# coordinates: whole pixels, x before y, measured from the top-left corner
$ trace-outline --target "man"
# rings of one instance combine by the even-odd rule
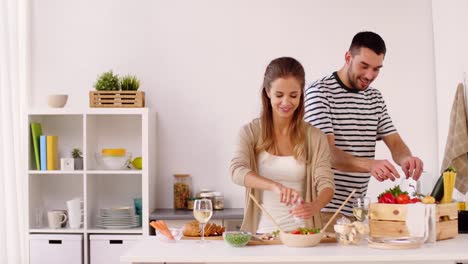
[[[394,166],[387,160],[375,160],[375,148],[377,140],[383,140],[391,152],[394,162],[401,167],[406,176],[418,180],[423,170],[423,162],[418,158],[413,156],[393,125],[381,93],[376,89],[369,86],[377,77],[383,65],[386,49],[384,41],[378,34],[371,32],[360,32],[354,36],[350,47],[345,56],[345,64],[340,70],[313,83],[305,92],[305,120],[322,130],[327,136],[331,148],[336,190],[333,199],[322,211],[322,217],[324,222],[330,218],[332,212],[336,211],[353,189],[357,189],[354,198],[365,196],[371,175],[381,182],[389,179],[393,181],[400,176]],[[347,216],[352,216],[352,200],[343,208],[342,213]]]

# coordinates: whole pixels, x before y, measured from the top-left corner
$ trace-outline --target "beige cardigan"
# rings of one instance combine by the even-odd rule
[[[312,202],[324,188],[331,188],[335,190],[333,173],[331,169],[329,145],[326,136],[318,129],[306,122],[307,131],[306,136],[307,143],[306,162],[306,183],[305,202]],[[259,143],[260,139],[261,128],[260,119],[255,119],[240,130],[234,156],[231,162],[230,169],[233,182],[244,187],[245,176],[252,171],[258,173],[256,163],[258,154],[255,150],[255,146]],[[255,233],[258,227],[260,214],[260,210],[249,198],[250,192],[260,201],[262,190],[246,187],[244,213],[244,217],[241,230],[249,231]],[[322,228],[322,222],[319,214],[306,221],[306,227]]]

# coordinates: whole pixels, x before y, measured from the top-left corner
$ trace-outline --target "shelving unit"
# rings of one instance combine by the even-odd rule
[[[156,149],[155,140],[155,133],[156,115],[147,108],[134,108],[126,109],[122,108],[102,109],[95,108],[81,111],[75,111],[62,109],[31,110],[27,121],[41,123],[43,135],[58,135],[58,158],[70,158],[72,149],[77,148],[81,149],[83,153],[84,169],[79,171],[37,171],[32,141],[28,149],[29,157],[28,185],[29,195],[29,234],[82,234],[84,239],[83,250],[85,264],[89,263],[90,257],[89,236],[98,234],[115,235],[132,235],[149,236],[149,213],[155,209],[155,153]],[[134,206],[133,198],[142,198],[142,227],[126,229],[106,229],[96,226],[99,209],[109,207]],[[102,170],[98,165],[95,158],[95,153],[100,153],[102,148],[123,148],[132,153],[132,159],[139,156],[143,158],[143,170],[132,169],[118,170]],[[57,229],[48,229],[47,216],[47,211],[54,210],[67,210],[66,201],[80,196],[83,203],[83,226],[79,229],[72,229],[68,227]],[[37,226],[38,222],[42,222],[42,226]],[[42,216],[38,219],[40,212]]]

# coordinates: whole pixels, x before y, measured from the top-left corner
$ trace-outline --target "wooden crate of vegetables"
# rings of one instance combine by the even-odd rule
[[[409,203],[415,203],[422,202],[428,204],[433,204],[437,201],[431,196],[427,196],[421,199],[415,197],[411,198],[407,192],[401,192],[399,185],[379,195],[379,203],[372,203],[369,207],[369,218],[370,236],[379,237],[409,237],[409,232],[406,223],[407,212]],[[441,203],[436,205],[436,211],[435,215],[436,219],[436,240],[442,240],[456,237],[458,234],[458,209],[456,203]]]

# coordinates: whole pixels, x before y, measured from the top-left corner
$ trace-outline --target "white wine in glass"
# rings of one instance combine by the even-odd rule
[[[193,213],[196,220],[201,223],[202,227],[202,237],[200,242],[205,242],[204,237],[204,229],[205,225],[210,219],[212,215],[213,211],[211,200],[207,199],[202,199],[198,200],[195,200],[194,205]]]
[[[370,204],[370,199],[367,197],[358,197],[360,198],[356,198],[353,204],[353,214],[357,221],[363,222],[366,220],[367,220],[369,204]]]

